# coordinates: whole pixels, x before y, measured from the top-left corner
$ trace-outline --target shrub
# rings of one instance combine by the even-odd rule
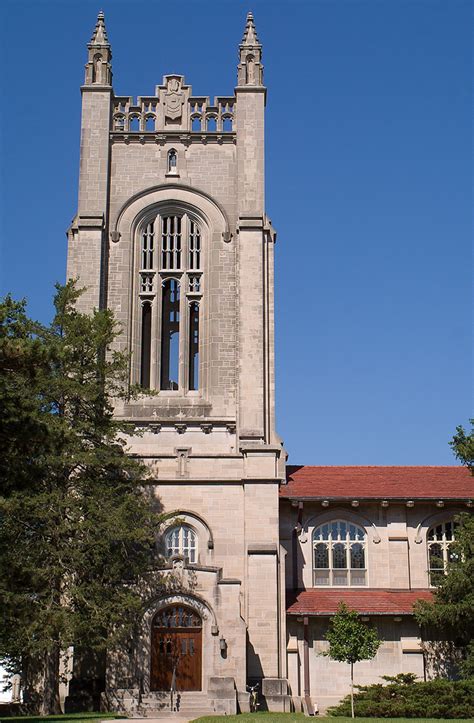
[[[462,718],[467,719],[474,718],[474,679],[451,681],[440,679],[424,682],[416,681],[412,674],[402,674],[394,677],[384,676],[388,684],[374,684],[366,686],[357,686],[358,690],[354,698],[356,716],[367,717],[394,718],[398,717],[409,718],[444,718],[451,719]],[[350,716],[351,712],[350,696],[348,695],[336,706],[329,709],[328,713],[333,716]]]

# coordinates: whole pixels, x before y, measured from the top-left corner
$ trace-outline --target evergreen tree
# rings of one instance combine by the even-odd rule
[[[356,662],[373,658],[376,654],[381,642],[375,629],[369,627],[359,620],[359,614],[353,610],[349,610],[345,604],[341,602],[335,615],[331,618],[329,628],[326,634],[326,638],[329,643],[329,650],[323,654],[334,660],[350,664],[351,688],[351,716],[355,718],[354,707],[354,686],[353,667]]]
[[[0,500],[0,603],[3,618],[0,630],[0,654],[11,672],[40,671],[41,711],[46,714],[59,712],[59,674],[61,653],[79,641],[82,648],[102,653],[129,634],[146,604],[141,590],[153,567],[159,518],[157,503],[150,500],[140,482],[146,478],[146,467],[126,454],[127,424],[113,417],[113,400],[128,396],[128,356],[109,350],[118,330],[110,311],[94,311],[92,315],[80,314],[74,306],[80,293],[73,282],[57,289],[54,320],[49,328],[31,321],[26,315],[24,302],[15,302],[8,296],[0,306],[0,403],[2,407],[0,438],[3,454],[0,458],[3,485]]]

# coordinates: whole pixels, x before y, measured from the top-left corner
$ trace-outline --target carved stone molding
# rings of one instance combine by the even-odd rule
[[[206,434],[208,434],[212,432],[213,426],[211,423],[202,423],[200,426],[201,430]]]

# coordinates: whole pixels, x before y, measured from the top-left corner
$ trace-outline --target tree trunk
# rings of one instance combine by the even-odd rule
[[[43,687],[41,709],[41,715],[53,715],[62,713],[59,695],[59,679],[60,657],[60,649],[59,644],[55,643],[50,651],[46,652],[44,658],[44,666]]]
[[[354,704],[353,679],[353,662],[351,662],[351,714],[352,718],[355,718],[354,708]]]

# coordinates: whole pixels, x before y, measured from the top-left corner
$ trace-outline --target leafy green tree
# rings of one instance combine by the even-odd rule
[[[456,428],[456,433],[450,443],[456,458],[464,465],[468,467],[470,471],[474,474],[474,419],[470,419],[471,430],[468,434],[461,425]]]
[[[25,303],[6,298],[0,306],[0,403],[3,411],[0,424],[2,491],[0,495],[0,604],[3,619],[0,628],[0,655],[11,672],[39,671],[42,714],[59,713],[60,653],[79,642],[81,648],[102,653],[130,634],[146,603],[143,592],[150,587],[160,517],[157,503],[149,499],[141,482],[147,478],[146,467],[126,453],[127,424],[114,417],[113,400],[124,399],[130,394],[127,384],[128,357],[109,350],[117,333],[117,325],[110,311],[95,311],[90,315],[78,313],[75,304],[80,293],[73,282],[57,289],[54,320],[48,328],[32,321],[26,316]]]
[[[351,716],[355,718],[354,707],[354,687],[353,668],[355,663],[364,660],[372,659],[376,654],[381,643],[376,630],[361,622],[356,611],[348,609],[345,604],[341,602],[335,615],[331,618],[329,628],[326,634],[326,638],[329,643],[329,650],[323,654],[334,660],[350,664],[351,686]]]
[[[459,667],[461,675],[466,678],[474,676],[474,518],[467,513],[457,517],[458,524],[456,532],[456,539],[450,549],[450,560],[445,574],[439,577],[434,602],[419,601],[415,607],[415,616],[420,625],[437,632],[442,637],[451,639],[462,652],[463,659]],[[474,474],[474,420],[470,420],[472,431],[466,432],[462,426],[457,426],[456,433],[450,443],[456,458]]]
[[[467,513],[457,517],[456,541],[452,543],[446,575],[440,575],[433,602],[419,601],[414,608],[415,616],[419,624],[425,627],[426,631],[431,631],[443,638],[451,639],[462,652],[463,659],[459,667],[463,677],[474,677],[474,518]]]

